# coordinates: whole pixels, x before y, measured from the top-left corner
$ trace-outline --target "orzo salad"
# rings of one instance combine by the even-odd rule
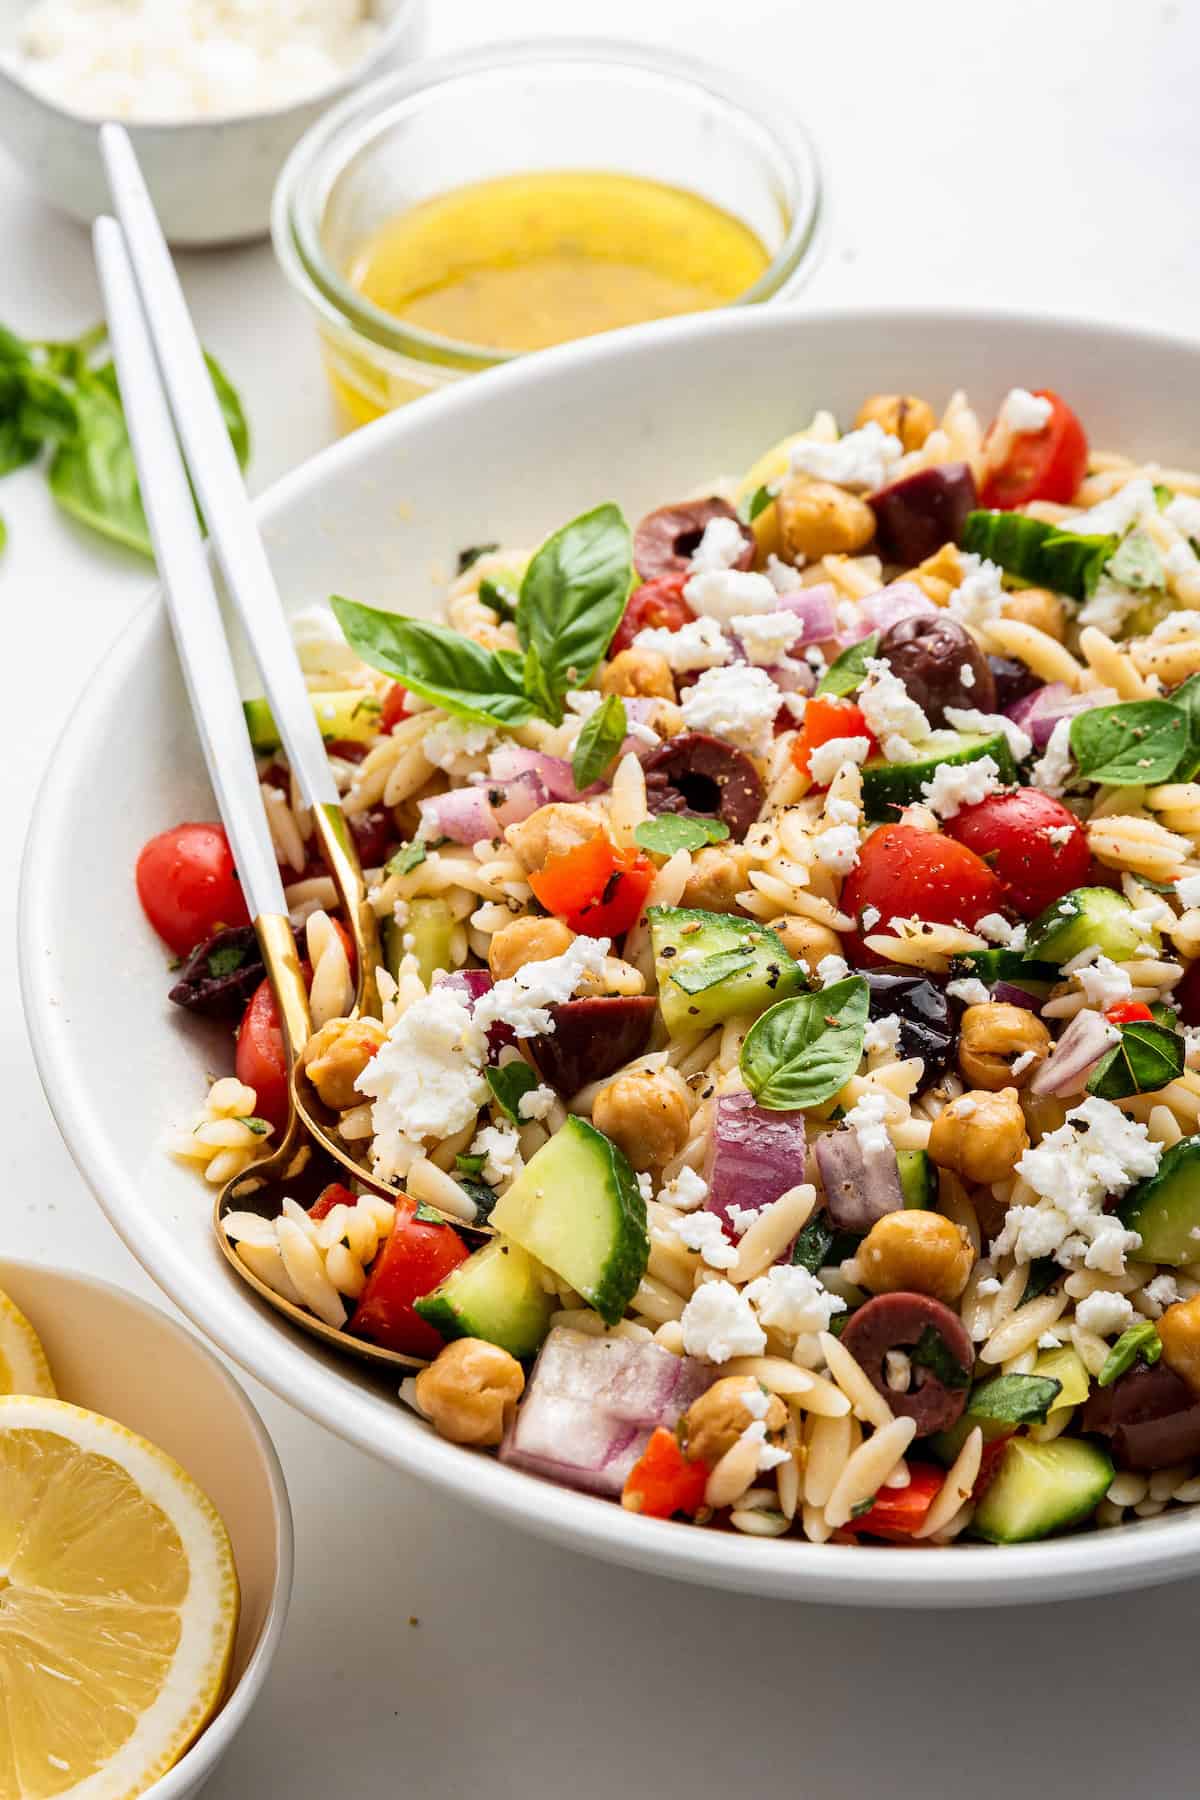
[[[1056,393],[1012,389],[985,431],[962,393],[938,417],[922,397],[872,395],[846,431],[826,412],[767,452],[745,477],[663,505],[631,529],[612,503],[571,520],[534,551],[490,544],[465,549],[438,624],[338,598],[296,618],[296,642],[384,933],[383,1019],[352,1018],[349,940],[264,702],[246,706],[291,915],[310,975],[313,1023],[302,1072],[385,1197],[347,1179],[271,1218],[233,1212],[225,1226],[246,1266],[274,1290],[346,1333],[428,1361],[400,1393],[444,1437],[641,1514],[754,1535],[859,1544],[1025,1541],[1085,1525],[1112,1527],[1200,1499],[1200,476],[1089,448],[1083,424]],[[238,1022],[234,1063],[171,1150],[221,1184],[269,1148],[287,1117],[288,1088],[274,1006],[221,827],[184,823],[146,845],[136,873],[147,916],[181,960],[171,999]]]

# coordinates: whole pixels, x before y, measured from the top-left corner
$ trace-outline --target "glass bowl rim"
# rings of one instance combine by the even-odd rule
[[[299,141],[283,166],[273,194],[271,230],[275,253],[286,276],[331,326],[354,333],[383,350],[468,371],[483,371],[531,354],[521,350],[493,349],[450,338],[402,322],[355,291],[325,256],[319,236],[320,216],[333,183],[374,132],[380,117],[398,104],[476,74],[502,75],[536,65],[552,66],[573,62],[629,67],[704,92],[745,121],[754,133],[767,136],[787,175],[792,217],[787,233],[765,270],[749,288],[714,310],[723,311],[763,302],[779,291],[815,248],[824,194],[820,161],[809,131],[772,91],[694,58],[633,41],[585,37],[557,37],[500,42],[422,62],[364,85],[317,122]]]

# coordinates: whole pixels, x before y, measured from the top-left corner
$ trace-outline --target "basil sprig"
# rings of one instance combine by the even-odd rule
[[[628,734],[627,714],[622,698],[610,693],[586,720],[576,742],[572,758],[572,775],[577,789],[584,790],[603,777]]]
[[[740,1070],[758,1105],[771,1110],[787,1110],[816,1105],[832,1097],[856,1071],[861,1057],[868,1014],[869,988],[863,976],[851,976],[820,991],[782,1000],[762,1015],[750,1029],[742,1046]]]
[[[404,875],[412,872],[426,860],[428,846],[424,839],[415,838],[396,851],[384,866],[384,876]]]
[[[1011,1374],[996,1377],[976,1387],[970,1395],[967,1410],[972,1418],[983,1418],[1005,1423],[1045,1422],[1051,1406],[1062,1390],[1062,1384],[1057,1378],[1027,1374]]]
[[[331,606],[352,648],[365,661],[457,717],[513,728],[539,715],[556,724],[562,722],[564,694],[587,683],[607,649],[623,615],[633,581],[632,538],[619,507],[606,503],[570,522],[546,540],[527,565],[514,611],[521,653],[487,649],[446,628],[335,597]]]
[[[523,1060],[515,1060],[501,1067],[489,1067],[484,1071],[488,1085],[497,1104],[504,1115],[515,1124],[519,1125],[525,1122],[520,1116],[520,1100],[538,1086],[538,1080],[532,1069]]]
[[[1158,1022],[1135,1021],[1120,1025],[1120,1042],[1113,1045],[1096,1066],[1087,1083],[1089,1093],[1108,1100],[1116,1100],[1134,1095],[1157,1092],[1183,1073],[1186,1046],[1180,1034]]]
[[[1126,536],[1107,565],[1106,573],[1116,581],[1137,591],[1146,591],[1162,588],[1165,584],[1165,573],[1162,556],[1150,535],[1143,528],[1137,528]]]
[[[1168,781],[1191,748],[1191,729],[1188,711],[1171,701],[1152,699],[1098,707],[1076,714],[1070,725],[1070,747],[1080,776],[1105,785],[1150,785]]]
[[[638,846],[662,857],[670,857],[680,850],[693,850],[729,839],[729,827],[719,819],[683,814],[663,814],[640,823],[635,829],[634,836]]]
[[[1162,1343],[1153,1321],[1145,1320],[1129,1328],[1120,1336],[1110,1352],[1097,1378],[1098,1386],[1107,1387],[1128,1371],[1139,1357],[1148,1365],[1156,1364],[1162,1352]]]
[[[828,668],[816,687],[816,694],[843,697],[850,695],[863,685],[867,675],[867,662],[876,655],[881,635],[876,632],[842,652]]]
[[[926,1325],[909,1354],[912,1364],[928,1368],[946,1389],[960,1389],[969,1385],[970,1375],[933,1325]]]

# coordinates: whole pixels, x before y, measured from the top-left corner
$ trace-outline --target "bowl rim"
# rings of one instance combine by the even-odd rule
[[[266,108],[179,118],[157,118],[120,121],[137,144],[157,134],[168,138],[190,130],[260,124],[294,117],[315,106],[325,109],[371,79],[402,38],[422,17],[425,0],[395,0],[395,9],[390,19],[379,21],[380,37],[366,55],[331,81],[298,98]],[[18,63],[10,55],[0,56],[0,80],[17,90],[58,123],[97,132],[104,118],[77,112],[41,91],[24,76]]]
[[[146,1790],[146,1800],[183,1800],[206,1781],[230,1746],[254,1706],[278,1651],[288,1616],[294,1577],[294,1523],[286,1480],[275,1446],[257,1409],[241,1385],[198,1332],[182,1325],[161,1307],[112,1282],[85,1272],[0,1253],[0,1288],[9,1269],[88,1288],[145,1315],[180,1340],[218,1376],[232,1407],[240,1413],[257,1443],[265,1468],[276,1532],[277,1552],[270,1600],[260,1633],[237,1683],[229,1690],[217,1713],[178,1762]]]
[[[38,938],[36,922],[48,909],[87,720],[103,718],[160,621],[161,601],[154,590],[111,645],[67,719],[36,796],[21,871],[18,918],[19,973],[27,1026],[47,1100],[75,1163],[114,1227],[143,1267],[206,1336],[278,1396],[377,1459],[417,1475],[469,1504],[559,1544],[635,1568],[730,1590],[840,1604],[921,1607],[1016,1604],[1119,1591],[1185,1576],[1200,1569],[1200,1513],[1162,1521],[1021,1545],[930,1547],[917,1556],[911,1549],[757,1540],[635,1517],[609,1502],[551,1484],[440,1440],[414,1417],[383,1446],[372,1428],[378,1396],[324,1368],[306,1339],[288,1332],[229,1275],[239,1302],[209,1317],[163,1241],[148,1237],[124,1203],[137,1184],[106,1139],[103,1116],[75,1074],[70,1033],[52,995],[52,960]],[[565,381],[583,365],[613,363],[677,340],[693,339],[698,351],[720,349],[722,340],[762,335],[802,341],[805,331],[850,328],[873,331],[1023,328],[1066,340],[1086,334],[1101,358],[1106,344],[1169,353],[1200,363],[1200,341],[1154,325],[1116,324],[1096,317],[1048,318],[1026,308],[869,305],[704,314],[634,327],[545,351],[431,396],[418,408],[400,408],[325,448],[277,481],[254,504],[260,523],[268,526],[346,468],[369,461],[378,443],[420,436],[421,420],[470,411],[475,394],[498,396]]]

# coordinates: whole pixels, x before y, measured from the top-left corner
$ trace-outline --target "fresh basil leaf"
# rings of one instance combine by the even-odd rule
[[[750,1029],[743,1044],[740,1059],[741,1074],[759,1106],[772,1110],[789,1110],[818,1104],[832,1097],[856,1071],[861,1058],[868,1011],[869,989],[863,976],[851,976],[820,991],[783,1000],[764,1013]]]
[[[878,647],[880,634],[876,632],[842,652],[828,668],[816,687],[816,694],[844,697],[856,692],[866,679],[868,660],[874,657]]]
[[[477,1177],[481,1174],[487,1159],[485,1155],[471,1155],[459,1153],[455,1157],[456,1169],[462,1174]]]
[[[622,698],[610,693],[586,720],[578,736],[572,758],[572,774],[577,789],[584,790],[602,778],[617,754],[628,733],[627,713]]]
[[[250,946],[231,943],[219,946],[208,954],[205,959],[210,977],[217,978],[227,976],[243,966],[250,952]]]
[[[535,706],[523,687],[520,658],[510,652],[488,650],[455,631],[440,625],[374,609],[340,596],[332,596],[331,607],[351,647],[361,659],[452,714],[475,722],[513,726],[524,724],[535,715]]]
[[[711,844],[725,841],[730,836],[729,827],[721,820],[685,814],[663,814],[644,821],[635,828],[635,841],[638,846],[658,856],[669,857],[681,850],[695,850]]]
[[[39,438],[29,435],[22,415],[19,413],[0,419],[0,478],[26,465],[38,455],[41,445]]]
[[[1161,511],[1165,510],[1174,497],[1174,491],[1164,484],[1157,483],[1153,486],[1153,491],[1157,509]]]
[[[1098,1386],[1107,1387],[1128,1371],[1139,1357],[1148,1365],[1156,1364],[1162,1352],[1162,1343],[1153,1321],[1145,1320],[1129,1328],[1120,1336],[1110,1352],[1097,1378]]]
[[[273,1128],[269,1121],[256,1116],[251,1115],[240,1118],[239,1123],[244,1124],[254,1135],[263,1136],[267,1135]]]
[[[24,370],[19,417],[21,428],[27,437],[38,442],[49,440],[58,442],[70,440],[78,433],[80,420],[70,386],[61,378],[37,367]]]
[[[1190,740],[1189,717],[1180,707],[1168,701],[1155,699],[1119,703],[1078,713],[1071,721],[1070,746],[1081,776],[1106,785],[1156,784],[1168,780],[1188,751]]]
[[[151,559],[154,555],[138,486],[136,467],[121,403],[114,386],[97,373],[85,372],[77,384],[74,399],[79,422],[76,437],[59,445],[50,463],[48,478],[52,495],[62,508],[85,525]]]
[[[519,1125],[525,1122],[520,1115],[520,1100],[538,1086],[538,1078],[528,1064],[521,1060],[514,1060],[500,1067],[487,1067],[484,1072],[493,1096],[504,1115],[513,1123]]]
[[[1191,676],[1171,693],[1171,703],[1185,712],[1189,722],[1189,744],[1184,756],[1174,772],[1174,779],[1181,782],[1191,782],[1200,772],[1200,673]],[[1155,891],[1174,893],[1172,888],[1166,887]],[[1143,876],[1138,878],[1146,885],[1150,885]]]
[[[31,362],[31,346],[5,326],[0,325],[0,365],[23,367]]]
[[[950,1350],[938,1331],[931,1325],[925,1325],[915,1346],[908,1353],[913,1364],[928,1368],[946,1389],[960,1389],[969,1385],[970,1375]]]
[[[670,980],[688,994],[693,995],[706,991],[750,967],[756,958],[750,948],[735,948],[722,952],[717,952],[696,962],[683,965],[671,972]]]
[[[749,497],[745,504],[743,515],[744,522],[751,525],[759,516],[773,501],[775,496],[768,485],[764,484],[758,487]]]
[[[1019,1303],[1021,1305],[1046,1293],[1060,1278],[1065,1272],[1050,1255],[1033,1259],[1028,1266],[1027,1282]]]
[[[412,872],[426,860],[427,848],[425,840],[417,837],[400,848],[385,864],[383,872],[385,876],[404,875]]]
[[[488,1184],[476,1178],[464,1175],[458,1178],[459,1184],[475,1204],[477,1209],[477,1223],[483,1223],[488,1219],[497,1202],[499,1197],[495,1189]]]
[[[5,520],[0,515],[0,554],[5,549],[8,539],[8,529]]]
[[[976,1387],[969,1397],[967,1411],[972,1416],[1013,1424],[1031,1422],[1044,1423],[1054,1401],[1062,1390],[1062,1383],[1055,1378],[1030,1374],[1010,1374],[996,1377]]]
[[[250,459],[251,447],[249,424],[238,393],[221,366],[210,353],[205,352],[205,360],[220,406],[223,418],[240,466],[245,469]]]
[[[623,616],[633,582],[632,539],[627,522],[616,504],[606,503],[573,520],[545,541],[530,561],[522,580],[516,618],[519,641],[538,667],[542,692],[550,704],[550,720],[557,724],[562,717],[561,697],[568,689],[584,685],[600,662]]]
[[[1089,1093],[1108,1100],[1115,1100],[1136,1094],[1155,1093],[1183,1074],[1186,1044],[1180,1034],[1158,1022],[1135,1021],[1120,1025],[1121,1041],[1110,1049],[1097,1065],[1086,1085]]]
[[[485,577],[480,580],[477,591],[478,597],[482,603],[492,609],[501,621],[509,621],[515,618],[519,598],[518,591],[507,581],[499,577]]]
[[[835,1235],[823,1212],[810,1219],[794,1241],[791,1259],[792,1266],[801,1266],[814,1275],[829,1262],[829,1254]]]
[[[1130,532],[1121,543],[1107,566],[1107,574],[1127,587],[1140,591],[1162,588],[1165,583],[1165,572],[1162,557],[1154,541],[1144,529],[1138,528]]]

